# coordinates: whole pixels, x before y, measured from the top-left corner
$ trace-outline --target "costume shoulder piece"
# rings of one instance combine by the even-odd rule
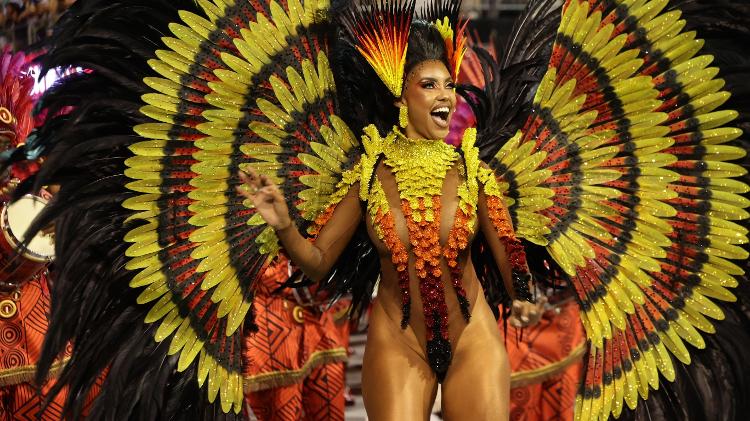
[[[537,87],[521,129],[503,138],[500,133],[486,134],[478,141],[509,205],[510,216],[519,236],[546,249],[547,259],[530,262],[533,270],[555,265],[575,292],[581,308],[581,319],[590,342],[584,379],[576,404],[576,419],[604,419],[622,414],[624,406],[635,408],[639,399],[647,399],[651,390],[659,388],[660,376],[670,381],[675,378],[676,362],[690,364],[692,349],[706,347],[705,335],[715,332],[714,321],[724,319],[721,303],[735,301],[733,291],[744,271],[734,260],[746,260],[747,230],[738,223],[748,217],[748,186],[735,178],[746,175],[746,169],[730,161],[745,157],[745,150],[730,143],[743,133],[729,124],[739,114],[722,106],[731,97],[712,62],[715,57],[701,52],[704,42],[695,31],[686,31],[680,10],[666,8],[668,2],[656,0],[591,1],[569,0],[564,5],[546,70]],[[486,74],[485,94],[495,87],[490,80],[503,76]],[[488,127],[478,107],[479,127]],[[536,1],[529,6],[531,11],[544,2]]]
[[[92,414],[119,419],[232,417],[243,408],[242,365],[242,335],[253,330],[252,305],[255,283],[280,248],[273,231],[235,190],[241,183],[237,172],[251,168],[278,184],[300,229],[313,237],[347,189],[356,182],[359,141],[337,114],[336,88],[328,58],[332,31],[326,0],[265,1],[108,2],[78,1],[58,25],[45,66],[78,65],[93,70],[65,83],[45,97],[45,105],[59,109],[71,104],[75,110],[48,123],[42,131],[49,162],[37,182],[62,184],[59,200],[46,212],[46,218],[64,218],[57,233],[61,275],[56,284],[52,322],[42,370],[70,339],[76,344],[74,355],[56,387],[71,386],[71,396],[85,396],[93,372],[109,368],[109,376]],[[79,410],[83,401],[68,402],[72,410]],[[107,268],[104,276],[93,268]]]

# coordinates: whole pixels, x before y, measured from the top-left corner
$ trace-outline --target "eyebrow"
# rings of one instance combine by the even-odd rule
[[[439,82],[439,80],[433,77],[424,77],[420,79],[420,82],[424,82],[428,81],[435,82]],[[453,82],[453,78],[449,77],[445,79],[444,82]]]

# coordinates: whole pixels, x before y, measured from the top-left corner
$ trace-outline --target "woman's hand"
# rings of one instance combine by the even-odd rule
[[[535,303],[525,301],[515,300],[513,301],[510,319],[510,324],[517,328],[529,327],[535,325],[540,321],[544,311],[544,307],[547,302],[547,296],[541,295]]]
[[[290,227],[292,223],[285,200],[278,187],[269,180],[266,176],[258,174],[251,170],[247,173],[240,171],[239,176],[244,184],[236,188],[239,194],[251,200],[258,212],[267,224],[278,231]]]

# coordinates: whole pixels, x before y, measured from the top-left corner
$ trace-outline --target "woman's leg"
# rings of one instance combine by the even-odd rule
[[[496,421],[507,420],[509,416],[510,367],[507,355],[494,317],[483,300],[475,305],[471,320],[468,324],[458,340],[451,365],[442,386],[442,406],[443,416],[446,421],[472,420],[481,421]]]
[[[362,381],[364,403],[369,421],[425,421],[429,419],[437,388],[437,383],[423,353],[419,350],[416,338],[411,330],[404,331],[386,315],[382,307],[376,301],[372,312],[363,362]]]

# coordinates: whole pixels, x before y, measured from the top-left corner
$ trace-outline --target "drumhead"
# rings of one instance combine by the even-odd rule
[[[15,202],[6,206],[3,210],[2,219],[3,230],[13,246],[16,247],[23,241],[26,231],[38,214],[42,211],[46,204],[46,200],[36,196],[30,195],[26,195]],[[54,241],[53,236],[39,233],[30,242],[27,249],[22,253],[25,257],[34,260],[48,261],[54,259]]]

